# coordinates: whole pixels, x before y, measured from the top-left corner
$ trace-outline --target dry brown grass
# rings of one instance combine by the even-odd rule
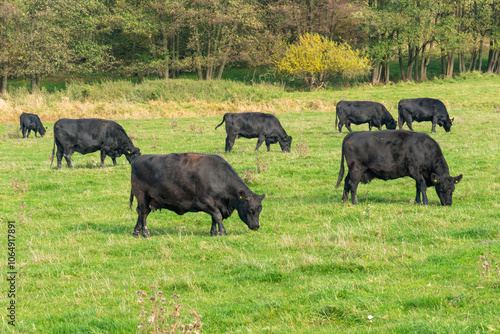
[[[57,101],[48,101],[43,94],[28,95],[25,99],[0,98],[0,123],[18,123],[21,112],[35,113],[41,118],[42,122],[54,122],[61,118],[100,118],[117,120],[124,119],[178,118],[204,116],[216,116],[232,112],[249,112],[280,113],[310,111],[332,111],[332,106],[321,101],[303,101],[287,98],[278,99],[271,102],[255,103],[210,102],[202,101],[175,102],[171,101],[150,101],[146,103],[120,102],[90,102],[70,101],[66,96]]]

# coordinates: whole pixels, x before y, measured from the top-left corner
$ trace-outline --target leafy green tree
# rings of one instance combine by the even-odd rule
[[[70,33],[63,28],[67,22],[66,10],[68,5],[65,0],[27,0],[22,2],[21,10],[23,14],[18,22],[21,30],[20,43],[21,53],[19,59],[21,64],[16,69],[16,74],[31,78],[31,93],[35,92],[40,86],[41,78],[48,75],[52,75],[62,71],[66,70],[71,58],[71,52],[69,48],[70,40]]]
[[[327,85],[328,81],[334,77],[342,76],[345,77],[354,77],[366,74],[370,71],[370,60],[361,51],[352,49],[349,45],[332,41],[318,34],[304,34],[299,37],[297,42],[287,46],[284,57],[275,60],[275,71],[279,76],[286,77],[290,77],[302,80],[311,89]]]
[[[7,92],[7,82],[8,76],[12,73],[18,56],[20,51],[19,46],[19,32],[17,23],[19,20],[21,12],[14,1],[5,1],[0,4],[0,73],[1,79],[0,90],[0,94]]]

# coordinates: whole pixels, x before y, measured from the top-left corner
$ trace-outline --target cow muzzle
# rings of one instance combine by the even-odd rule
[[[254,231],[256,231],[261,227],[258,225],[250,228],[250,229]]]

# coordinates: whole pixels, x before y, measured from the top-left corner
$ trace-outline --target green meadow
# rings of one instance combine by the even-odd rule
[[[258,232],[249,230],[235,212],[224,222],[228,236],[210,237],[211,218],[206,213],[188,213],[182,216],[166,210],[152,212],[147,219],[151,239],[135,238],[131,235],[137,219],[135,204],[129,209],[130,165],[122,155],[114,168],[109,157],[101,170],[99,153],[71,156],[75,168],[69,169],[64,161],[60,171],[50,167],[53,144],[53,121],[44,121],[43,115],[50,112],[50,104],[39,108],[48,133],[42,138],[20,139],[19,123],[9,122],[0,123],[0,220],[4,242],[0,243],[4,277],[8,279],[8,221],[15,221],[16,327],[8,325],[9,283],[5,278],[0,296],[2,333],[115,333],[154,332],[162,314],[150,315],[164,307],[166,321],[187,325],[195,323],[191,311],[199,315],[203,333],[485,333],[500,330],[500,77],[481,77],[424,83],[305,92],[291,92],[262,85],[231,84],[241,103],[247,91],[253,92],[244,105],[275,113],[292,139],[292,153],[282,154],[277,143],[267,152],[264,145],[255,153],[256,139],[238,139],[231,154],[224,154],[225,127],[214,130],[226,109],[220,108],[205,115],[202,110],[215,99],[197,92],[198,86],[192,88],[197,99],[171,96],[180,107],[189,105],[196,115],[182,118],[180,110],[170,116],[134,118],[116,111],[116,118],[143,154],[194,152],[222,155],[256,194],[265,194]],[[454,191],[452,207],[442,207],[433,187],[428,190],[429,206],[414,205],[415,183],[411,178],[388,181],[376,180],[358,187],[359,206],[341,202],[342,187],[335,187],[339,172],[343,135],[335,129],[335,103],[342,99],[378,101],[384,103],[396,119],[399,98],[433,97],[442,99],[455,121],[449,134],[440,126],[432,136],[440,145],[453,176],[465,175]],[[127,111],[138,107],[145,116],[151,106],[145,99],[128,101]],[[414,130],[430,134],[431,122],[414,123]],[[213,82],[212,92],[229,91],[228,82]],[[55,94],[66,95],[71,103],[74,92],[44,92],[47,101]],[[353,131],[367,131],[368,124],[353,126]],[[181,305],[177,315],[170,318],[175,304]],[[140,290],[148,295],[143,298],[136,293]],[[157,292],[157,301],[148,299]]]

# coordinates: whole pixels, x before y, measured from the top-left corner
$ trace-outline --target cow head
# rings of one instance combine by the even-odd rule
[[[38,131],[42,137],[45,135],[47,127],[40,126],[38,130]]]
[[[132,163],[137,157],[141,155],[140,149],[135,147],[131,147],[133,148],[127,148],[124,153],[129,163]]]
[[[265,198],[265,194],[261,195],[257,195],[253,194],[249,196],[246,195],[244,190],[239,190],[238,195],[239,197],[237,210],[240,218],[249,228],[255,231],[259,229],[259,215],[262,210],[262,206],[261,201]]]
[[[454,177],[447,175],[439,176],[433,173],[431,175],[432,181],[436,190],[438,196],[442,205],[445,206],[452,206],[452,195],[455,188],[455,184],[459,183],[463,175],[461,174],[458,176]]]
[[[450,119],[449,119],[444,122],[443,123],[442,125],[446,132],[450,132],[451,128],[454,118]]]
[[[283,152],[287,152],[287,153],[291,151],[291,149],[292,137],[290,136],[285,135],[284,137],[278,137],[279,144]]]
[[[390,130],[395,130],[397,126],[397,122],[393,119],[390,120],[385,123],[387,129]]]

